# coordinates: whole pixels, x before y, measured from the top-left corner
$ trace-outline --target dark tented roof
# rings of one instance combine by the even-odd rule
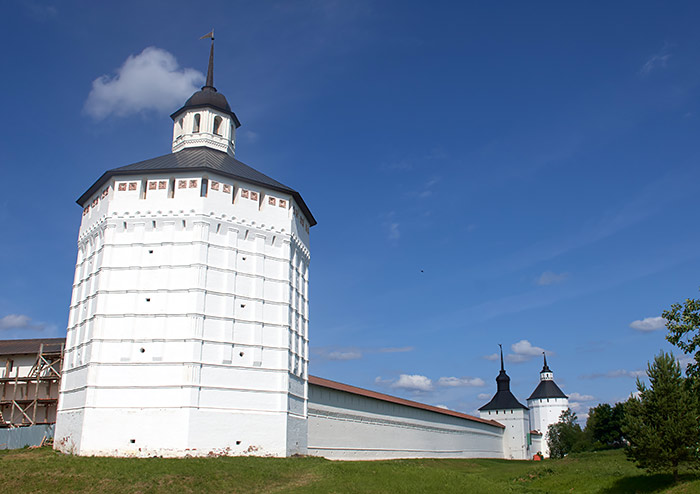
[[[218,92],[212,87],[205,86],[201,90],[194,93],[181,108],[172,114],[171,117],[174,121],[180,114],[189,109],[194,109],[198,108],[211,107],[231,116],[237,129],[241,124],[236,115],[232,110],[224,95]]]
[[[491,410],[514,409],[522,408],[527,410],[528,408],[519,402],[515,397],[510,390],[498,390],[490,402],[478,409],[481,410]]]
[[[531,395],[528,400],[536,399],[549,398],[568,398],[561,390],[554,381],[550,380],[542,380],[538,385]]]
[[[189,171],[208,171],[215,172],[228,177],[265,187],[292,195],[309,222],[310,226],[317,225],[315,219],[299,193],[254,169],[223,152],[206,147],[197,147],[193,148],[186,148],[180,151],[106,171],[77,201],[82,207],[112,176],[129,175],[153,172],[159,172],[163,173]]]
[[[0,340],[0,355],[38,354],[41,344],[44,343],[44,351],[48,353],[60,352],[62,344],[65,344],[65,338],[43,338],[39,339],[28,339],[6,340]]]

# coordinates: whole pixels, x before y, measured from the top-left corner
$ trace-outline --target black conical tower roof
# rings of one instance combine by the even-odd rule
[[[542,379],[536,388],[528,399],[528,400],[552,398],[568,398],[552,379]],[[552,373],[551,369],[548,366],[545,354],[543,352],[544,362],[541,374],[546,373]]]
[[[235,114],[232,110],[225,96],[217,91],[214,85],[213,69],[214,61],[214,41],[212,37],[209,61],[208,65],[206,82],[200,91],[195,92],[185,103],[186,104],[170,116],[174,120],[183,112],[190,109],[209,107],[216,109],[231,116],[236,127],[240,127],[240,122]]]
[[[501,369],[496,379],[497,385],[497,391],[490,402],[478,409],[481,411],[485,410],[518,409],[518,408],[527,409],[528,408],[520,403],[510,390],[510,379],[504,368],[503,354],[501,345],[499,345],[500,349],[500,353]]]

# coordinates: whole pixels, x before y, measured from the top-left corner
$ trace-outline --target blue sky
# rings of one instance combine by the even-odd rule
[[[594,404],[625,399],[634,389],[634,379],[660,349],[670,349],[659,316],[671,303],[698,296],[700,281],[699,181],[700,177],[700,35],[696,23],[700,8],[690,2],[495,3],[382,1],[210,2],[5,2],[1,20],[3,117],[0,121],[0,260],[0,338],[61,336],[65,333],[81,209],[74,201],[106,170],[170,152],[172,126],[169,116],[203,80],[209,43],[197,39],[215,26],[217,36],[215,82],[241,120],[237,158],[301,192],[319,222],[312,230],[311,309],[312,374],[471,413],[494,394],[498,363],[491,358],[502,342],[514,392],[523,402],[536,385],[544,348],[556,378],[581,416]]]

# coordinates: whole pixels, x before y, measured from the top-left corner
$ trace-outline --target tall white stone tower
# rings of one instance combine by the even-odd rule
[[[309,228],[317,223],[299,193],[234,159],[235,131],[240,124],[224,96],[213,87],[213,38],[206,85],[174,113],[173,153],[107,171],[77,201],[83,208],[54,447],[80,455],[163,456],[205,455],[212,453],[286,456],[307,451],[307,427]]]
[[[503,353],[501,347],[500,354],[501,369],[496,379],[497,383],[497,392],[490,401],[479,409],[481,418],[499,422],[505,426],[503,438],[503,449],[505,458],[512,459],[529,459],[528,437],[530,430],[528,408],[520,403],[510,390],[510,379],[504,368]]]
[[[549,425],[558,422],[561,413],[567,409],[569,405],[568,398],[561,390],[553,380],[553,373],[548,366],[545,353],[543,355],[544,363],[540,375],[540,382],[527,401],[530,412],[531,427],[540,432],[543,436],[542,452],[545,456],[549,457],[549,450],[546,437]]]

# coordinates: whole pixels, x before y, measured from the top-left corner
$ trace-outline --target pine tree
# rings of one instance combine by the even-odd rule
[[[637,384],[639,396],[630,398],[625,407],[625,423],[622,430],[629,443],[626,452],[629,458],[633,459],[639,468],[643,468],[650,472],[671,471],[676,481],[682,466],[697,462],[700,433],[697,411],[697,398],[691,390],[689,384],[682,376],[680,365],[671,354],[661,352],[648,367],[647,373],[650,384],[650,388],[638,379]]]

